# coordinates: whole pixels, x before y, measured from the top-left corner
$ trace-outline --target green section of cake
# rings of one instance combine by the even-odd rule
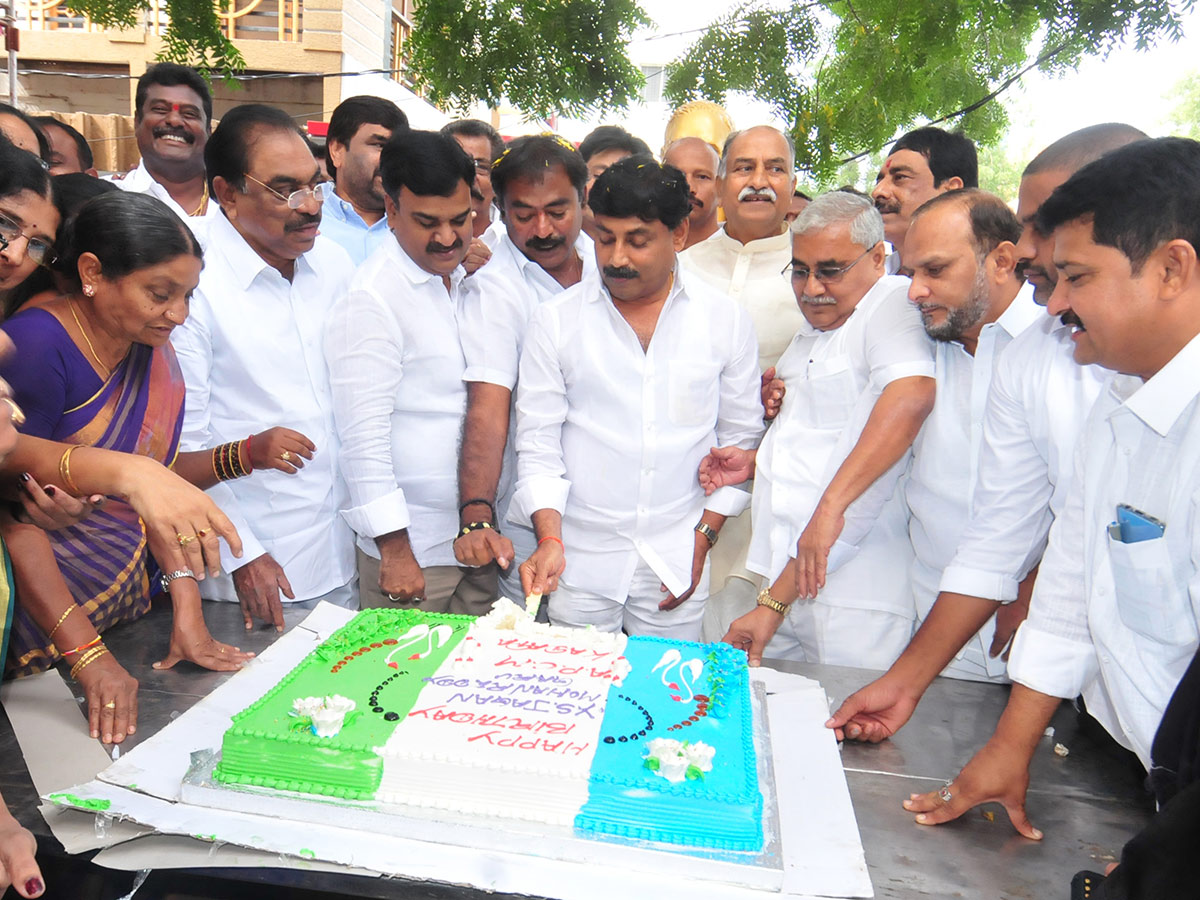
[[[433,614],[412,610],[375,609],[363,611],[321,644],[264,696],[237,715],[223,739],[221,760],[215,771],[216,781],[259,786],[359,800],[372,798],[380,781],[382,762],[375,749],[384,745],[415,703],[426,678],[431,677],[461,641],[474,619],[466,616]],[[299,698],[339,695],[353,700],[356,708],[347,715],[339,732],[334,737],[316,737],[309,718],[295,714],[294,703]]]

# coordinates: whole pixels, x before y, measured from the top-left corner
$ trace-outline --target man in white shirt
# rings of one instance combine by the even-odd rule
[[[911,445],[934,402],[933,349],[914,306],[907,300],[908,279],[883,275],[885,253],[881,217],[867,198],[836,190],[816,198],[793,223],[791,282],[806,321],[776,367],[788,396],[756,454],[736,450],[714,450],[701,469],[701,483],[708,487],[737,483],[752,473],[757,474],[752,511],[753,533],[747,566],[771,585],[759,593],[757,607],[733,622],[724,640],[747,651],[753,663],[766,656],[854,666],[887,667],[907,644],[915,611],[907,574],[913,556],[898,482],[908,464]]]
[[[900,270],[904,240],[912,215],[923,203],[946,191],[978,187],[978,165],[975,145],[963,135],[928,126],[905,134],[893,144],[876,178],[876,183],[871,195],[883,217],[886,240],[892,245],[893,253],[888,257],[887,272],[892,275]]]
[[[212,122],[212,99],[207,83],[194,69],[166,62],[153,65],[139,78],[135,96],[135,136],[141,158],[137,167],[123,175],[113,176],[111,180],[124,190],[151,194],[165,203],[198,232],[198,237],[204,242],[204,227],[221,215],[219,205],[211,200],[209,180],[206,175],[205,152]]]
[[[906,802],[921,824],[936,824],[956,817],[980,802],[1000,801],[1021,834],[1038,840],[1043,835],[1031,825],[1024,810],[1030,758],[1061,699],[1083,694],[1089,712],[1148,767],[1151,744],[1166,704],[1197,649],[1200,632],[1200,528],[1195,500],[1200,484],[1200,146],[1195,140],[1167,138],[1138,142],[1112,152],[1079,170],[1040,206],[1035,224],[1054,239],[1053,263],[1059,277],[1047,309],[1072,326],[1076,362],[1101,364],[1116,373],[1090,413],[1078,443],[1075,476],[1062,513],[1053,525],[1027,619],[1018,630],[1008,666],[1014,688],[993,737],[945,789]]]
[[[587,167],[588,177],[585,193],[585,200],[595,181],[609,166],[632,155],[652,155],[650,149],[646,143],[620,126],[612,125],[601,125],[588,134],[580,143],[578,149]],[[589,237],[593,237],[592,211],[585,201],[583,230]]]
[[[324,205],[321,233],[343,246],[357,267],[390,237],[384,208],[385,200],[380,180],[379,163],[381,148],[394,133],[408,129],[407,116],[394,102],[380,97],[364,95],[347,98],[331,114],[326,142],[326,166],[336,186],[335,194]]]
[[[528,558],[537,546],[530,523],[507,520],[515,476],[515,460],[512,400],[517,383],[519,362],[530,318],[541,304],[582,281],[599,282],[593,243],[581,230],[583,198],[588,174],[582,158],[570,143],[551,134],[516,138],[497,162],[491,175],[503,213],[504,228],[490,262],[472,277],[473,289],[463,295],[459,331],[466,361],[467,407],[459,464],[459,535],[454,544],[455,556],[463,565],[484,566],[496,562],[500,569],[499,592],[517,603],[525,596],[514,561]]]
[[[495,599],[495,570],[459,567],[452,546],[457,529],[456,475],[458,441],[465,411],[464,360],[457,319],[465,274],[461,264],[471,240],[471,188],[475,175],[474,163],[450,136],[426,131],[403,131],[385,145],[380,162],[390,232],[394,235],[356,273],[346,296],[333,307],[326,344],[341,449],[340,464],[351,498],[342,514],[358,536],[357,556],[362,606],[415,605],[427,611],[477,615],[487,611]]]
[[[914,557],[911,578],[918,622],[925,620],[936,600],[943,571],[952,560],[970,516],[981,446],[984,413],[994,370],[1013,339],[1044,316],[1018,273],[1015,245],[1022,229],[1011,209],[999,198],[973,188],[938,195],[915,211],[905,239],[905,271],[912,279],[908,295],[921,313],[926,332],[936,343],[936,395],[934,407],[914,444],[912,465],[904,485]],[[995,634],[994,616],[964,647],[941,674],[971,680],[1006,682],[1004,660],[989,654]]]
[[[236,525],[245,547],[241,560],[222,550],[223,576],[200,582],[203,597],[241,602],[248,629],[253,617],[283,627],[280,591],[291,602],[326,600],[355,607],[353,535],[338,515],[345,491],[337,471],[337,442],[328,372],[322,346],[333,301],[346,290],[353,267],[344,250],[318,234],[326,185],[304,137],[287,113],[271,107],[247,103],[228,112],[208,142],[206,161],[213,196],[224,213],[212,222],[203,272],[186,321],[171,337],[188,387],[181,449],[196,450],[243,438],[267,425],[286,422],[316,447],[304,462],[285,452],[280,458],[301,472],[264,471],[236,485],[220,484],[208,491]]]
[[[1096,365],[1079,365],[1073,358],[1072,326],[1048,314],[1014,338],[996,363],[985,410],[971,514],[953,559],[942,572],[938,599],[903,654],[885,675],[848,697],[827,723],[841,738],[877,742],[893,734],[905,724],[927,687],[979,629],[995,616],[997,635],[988,654],[1000,655],[1026,613],[1036,571],[1029,568],[1041,559],[1051,524],[1061,514],[1071,481],[1076,444],[1087,415],[1111,372]],[[1076,170],[1111,150],[1146,137],[1128,125],[1106,124],[1087,127],[1061,138],[1039,153],[1026,167],[1020,184],[1018,215],[1023,231],[1016,247],[1020,272],[1032,287],[1035,301],[1044,306],[1054,288],[1053,241],[1038,232],[1033,222],[1039,205]]]
[[[720,166],[720,156],[712,145],[697,137],[683,137],[669,144],[663,152],[663,162],[682,171],[687,178],[690,190],[691,210],[689,217],[689,232],[685,249],[709,238],[721,226],[718,220],[717,173]]]
[[[491,175],[493,164],[505,150],[505,142],[495,128],[488,123],[478,119],[460,119],[448,123],[441,128],[441,132],[454,138],[473,161],[476,173],[472,193],[473,209],[475,214],[472,225],[473,238],[482,241],[489,249],[493,248],[499,233],[487,234],[491,225],[500,219]]]
[[[707,555],[727,515],[739,512],[748,498],[733,487],[706,499],[696,480],[696,468],[710,446],[754,447],[762,430],[757,355],[750,319],[736,304],[678,267],[676,255],[686,240],[689,206],[687,180],[678,170],[657,165],[650,156],[636,156],[609,167],[594,183],[589,199],[598,238],[595,251],[603,283],[583,281],[535,311],[521,360],[517,407],[518,485],[510,518],[530,517],[538,539],[537,551],[519,567],[524,588],[534,594],[552,593],[548,612],[553,623],[697,640],[707,592]]]
[[[792,138],[767,125],[731,133],[726,139],[718,170],[717,195],[726,218],[725,224],[705,240],[688,248],[680,257],[683,264],[721,292],[726,293],[748,311],[753,322],[759,350],[759,365],[766,383],[774,379],[776,362],[804,321],[784,270],[791,264],[792,239],[785,219],[796,184]],[[705,635],[716,640],[736,615],[753,607],[757,577],[745,568],[751,526],[748,512],[725,524],[725,539],[712,555],[713,596]]]

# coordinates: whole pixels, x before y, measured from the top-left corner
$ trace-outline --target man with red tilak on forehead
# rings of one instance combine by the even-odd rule
[[[203,243],[205,239],[203,221],[219,215],[219,204],[210,201],[204,161],[204,151],[211,130],[212,100],[208,85],[194,69],[170,63],[159,63],[149,68],[139,79],[135,97],[135,134],[141,159],[137,167],[122,176],[114,176],[112,180],[123,190],[151,194],[165,203],[191,226]]]

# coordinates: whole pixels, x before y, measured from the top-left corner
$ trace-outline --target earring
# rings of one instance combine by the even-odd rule
[[[88,284],[83,286],[83,292],[86,297],[90,298],[94,297],[95,293],[95,289],[93,285]]]

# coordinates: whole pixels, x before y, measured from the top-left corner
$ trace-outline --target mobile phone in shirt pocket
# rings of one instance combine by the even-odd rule
[[[670,423],[680,426],[696,426],[715,421],[718,403],[720,370],[715,366],[696,362],[687,363],[673,362],[668,377],[668,415]]]
[[[1166,645],[1193,643],[1196,638],[1196,627],[1190,604],[1186,599],[1184,586],[1178,583],[1170,557],[1166,538],[1162,537],[1125,544],[1110,533],[1108,543],[1117,607],[1121,621],[1133,631]]]
[[[860,391],[848,354],[821,360],[816,360],[809,365],[807,374],[810,385],[809,395],[811,399],[815,425],[825,428],[836,428],[844,426],[849,419],[857,403]]]

